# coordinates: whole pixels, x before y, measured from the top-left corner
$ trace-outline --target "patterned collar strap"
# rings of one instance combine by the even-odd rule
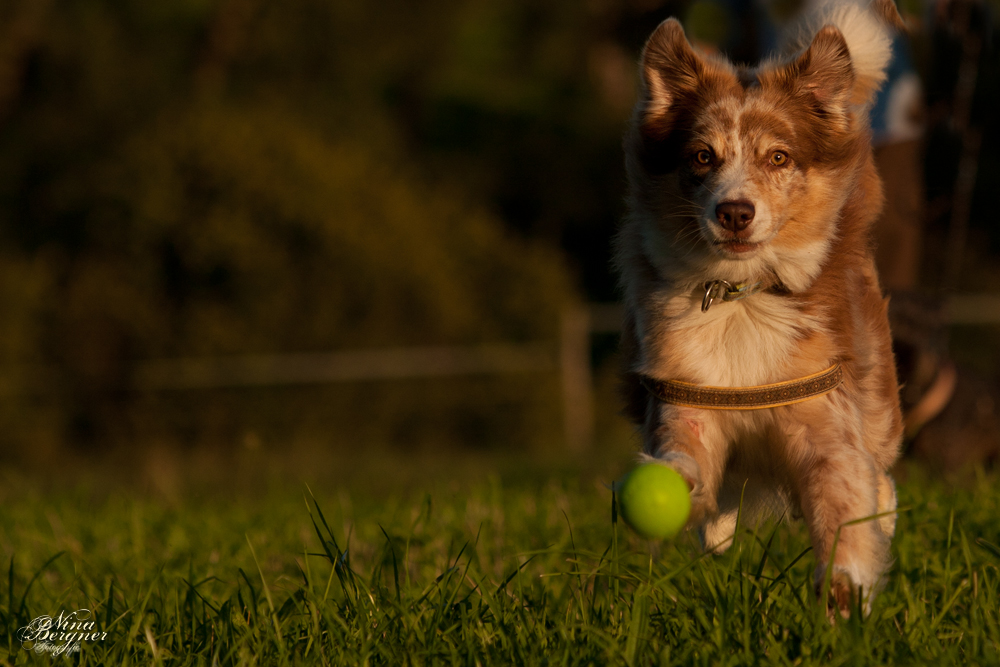
[[[746,387],[724,387],[702,386],[674,380],[658,380],[642,375],[640,380],[645,389],[654,397],[665,403],[687,407],[726,410],[751,410],[771,408],[802,402],[828,393],[839,387],[843,380],[843,372],[840,364],[836,363],[829,368],[818,373],[794,380],[772,384]]]

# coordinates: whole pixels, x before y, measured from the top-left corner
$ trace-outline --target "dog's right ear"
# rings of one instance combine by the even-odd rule
[[[644,87],[644,95],[641,121],[645,134],[663,137],[669,133],[671,124],[669,117],[682,96],[697,91],[705,64],[690,45],[679,22],[672,17],[661,23],[648,40],[643,50],[641,61],[641,70]]]
[[[831,24],[818,31],[809,47],[792,65],[793,85],[810,96],[828,113],[833,113],[839,117],[845,113],[855,79],[849,47],[842,33]]]

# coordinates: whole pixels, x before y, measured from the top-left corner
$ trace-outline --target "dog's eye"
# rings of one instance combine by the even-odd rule
[[[782,166],[786,164],[788,160],[788,155],[781,151],[776,151],[771,154],[770,160],[770,164],[774,166]]]
[[[712,157],[711,152],[707,150],[700,150],[696,155],[696,159],[699,164],[703,165],[707,165],[711,163]]]

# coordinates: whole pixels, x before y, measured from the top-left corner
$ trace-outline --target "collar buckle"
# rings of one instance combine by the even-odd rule
[[[730,282],[723,280],[712,280],[704,283],[705,290],[702,302],[701,309],[703,313],[708,311],[715,299],[720,298],[724,299],[726,292],[733,290],[734,286]]]
[[[765,285],[761,282],[733,284],[725,280],[712,280],[704,283],[705,292],[703,298],[701,308],[702,312],[707,312],[716,299],[724,301],[734,301],[742,299],[762,291]]]

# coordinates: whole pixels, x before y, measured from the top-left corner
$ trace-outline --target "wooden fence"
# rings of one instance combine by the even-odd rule
[[[569,450],[579,452],[588,448],[593,438],[593,401],[590,334],[596,331],[615,332],[620,331],[620,307],[603,306],[566,308],[561,317],[559,342],[543,341],[516,344],[502,343],[466,346],[446,346],[353,350],[322,353],[257,355],[205,358],[149,360],[136,363],[131,385],[137,391],[167,391],[222,388],[274,386],[458,376],[560,372],[566,443]]]

